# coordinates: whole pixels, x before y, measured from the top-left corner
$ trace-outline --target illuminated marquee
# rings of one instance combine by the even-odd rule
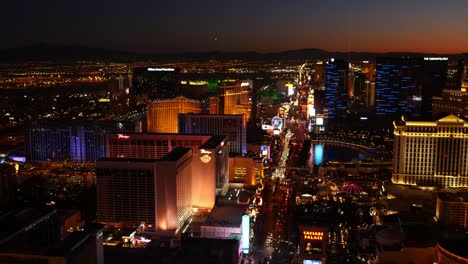
[[[303,231],[303,238],[306,240],[323,240],[323,232],[315,231]]]

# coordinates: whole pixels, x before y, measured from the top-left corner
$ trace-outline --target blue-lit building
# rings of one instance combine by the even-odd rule
[[[414,117],[419,117],[430,116],[432,111],[432,97],[440,95],[445,85],[447,73],[447,62],[446,58],[434,58],[377,58],[376,63],[376,81],[375,112],[377,117],[388,118],[396,118],[402,115]]]
[[[326,69],[325,84],[325,106],[328,110],[328,119],[342,118],[346,117],[346,115],[348,108],[347,103],[348,105],[349,98],[347,86],[348,64],[347,62],[333,59],[330,59],[327,63]]]
[[[58,162],[65,161],[81,163],[86,162],[93,162],[106,156],[106,150],[105,133],[120,133],[133,132],[135,129],[134,124],[130,122],[110,121],[97,121],[95,122],[75,122],[71,123],[47,122],[38,122],[27,125],[25,129],[25,138],[26,160],[29,162]]]
[[[377,116],[389,117],[393,117],[403,114],[421,114],[422,88],[422,84],[418,75],[421,71],[422,67],[422,60],[413,58],[377,58],[376,63],[376,88],[375,111]]]

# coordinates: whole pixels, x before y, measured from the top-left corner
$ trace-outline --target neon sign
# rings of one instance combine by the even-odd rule
[[[119,139],[129,139],[130,137],[130,136],[122,134],[118,134],[117,137]]]
[[[313,231],[303,231],[303,238],[307,240],[323,240],[323,232]]]
[[[424,60],[429,61],[447,61],[448,59],[448,57],[424,57]]]
[[[201,149],[201,154],[210,154],[213,152],[209,151],[205,150],[206,149]]]

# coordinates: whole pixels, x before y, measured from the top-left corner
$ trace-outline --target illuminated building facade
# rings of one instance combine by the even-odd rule
[[[67,161],[80,163],[87,162],[93,162],[101,158],[105,157],[105,133],[119,133],[132,132],[136,129],[131,122],[109,121],[97,121],[97,122],[64,124],[51,122],[43,123],[36,123],[26,126],[25,133],[26,156],[28,161],[40,162],[47,161],[56,162]]]
[[[192,207],[192,186],[191,182],[192,170],[192,150],[188,148],[176,148],[160,159],[137,159],[107,158],[97,161],[96,177],[97,181],[97,220],[102,223],[122,227],[137,227],[143,224],[148,231],[176,234],[191,213]]]
[[[468,230],[468,194],[466,193],[459,194],[447,193],[439,193],[437,199],[436,208],[436,212],[435,216],[438,220],[440,222],[446,226],[454,227],[459,230]]]
[[[176,97],[175,99],[157,100],[148,102],[147,107],[147,132],[158,133],[178,133],[178,120],[177,118],[178,114],[191,113],[201,113],[201,105],[199,101],[188,99],[184,97]]]
[[[400,184],[453,187],[468,187],[468,122],[455,116],[451,115],[433,122],[422,122],[399,120],[394,122],[394,148],[393,171],[392,182]]]
[[[238,81],[232,85],[218,86],[219,97],[221,98],[222,104],[223,114],[228,115],[245,115],[247,121],[250,120],[251,116],[252,103],[251,98],[251,91],[253,87],[253,82],[249,80]]]
[[[465,68],[465,64],[463,60],[456,61],[452,60],[448,62],[448,63],[446,88],[455,90],[461,88],[459,87],[463,87],[462,84],[466,76]]]
[[[209,114],[216,115],[220,114],[220,101],[219,97],[210,97],[209,100]]]
[[[363,61],[356,64],[351,65],[348,77],[349,77],[349,86],[348,90],[350,95],[353,99],[354,104],[352,105],[355,107],[354,111],[361,111],[368,107],[374,106],[375,100],[375,64],[368,61]]]
[[[126,112],[130,111],[130,98],[129,94],[131,89],[132,81],[132,75],[130,74],[127,76],[120,75],[111,79],[109,83],[110,85],[110,90],[111,94],[110,101],[110,108],[111,112],[115,115],[119,115]]]
[[[180,76],[179,69],[162,67],[145,67],[141,68],[136,68],[133,70],[132,87],[129,92],[132,103],[134,106],[146,104],[148,100],[173,98],[179,95]]]
[[[376,63],[376,86],[375,109],[377,116],[395,119],[403,114],[410,116],[421,117],[419,116],[430,117],[432,110],[432,96],[440,96],[446,82],[447,68],[447,63],[448,59],[443,57],[409,58],[377,58]]]
[[[328,110],[328,118],[333,119],[338,118],[342,118],[346,117],[347,108],[347,104],[349,100],[348,90],[347,86],[348,62],[336,60],[332,58],[328,62],[326,66],[325,87],[325,106]]]
[[[243,115],[215,115],[193,114],[179,114],[179,133],[197,135],[224,135],[228,136],[229,142],[229,151],[232,153],[244,154],[247,152],[246,129],[246,117]]]
[[[195,160],[193,163],[193,177],[192,181],[193,189],[193,206],[199,208],[212,208],[214,205],[214,199],[215,195],[225,195],[229,188],[228,162],[229,156],[229,152],[227,147],[228,141],[226,136],[213,136],[197,148],[193,148]],[[214,189],[216,193],[213,193]]]
[[[433,110],[432,111],[433,115],[443,114],[452,114],[464,118],[468,118],[468,93],[465,87],[460,90],[450,90],[446,89],[442,91],[442,95],[439,97],[433,97],[432,106]]]
[[[375,104],[375,65],[376,67],[375,62],[363,61],[362,60],[361,67],[361,73],[364,74],[365,78],[364,84],[365,88],[365,92],[364,101],[365,106],[374,106]]]
[[[411,58],[377,58],[376,63],[376,92],[375,111],[378,116],[389,116],[393,118],[402,114],[406,114],[415,113],[420,115],[421,111],[422,91],[422,85],[418,81],[417,76],[422,67],[420,59]]]
[[[193,207],[202,208],[213,208],[216,195],[224,195],[227,191],[229,186],[228,163],[229,152],[227,149],[228,143],[228,139],[224,136],[194,135],[172,134],[130,133],[128,134],[108,134],[106,138],[107,151],[106,157],[114,158],[159,159],[179,147],[189,148],[193,149],[192,174],[192,202]]]
[[[259,183],[259,180],[263,178],[263,166],[261,158],[237,157],[229,157],[229,183],[242,183],[249,186],[253,186]]]

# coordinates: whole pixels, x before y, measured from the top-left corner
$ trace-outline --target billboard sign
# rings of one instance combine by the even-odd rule
[[[310,260],[304,259],[303,262],[303,264],[322,264],[322,261],[320,260]]]
[[[246,214],[242,216],[242,225],[241,223],[242,231],[242,250],[243,254],[248,254],[250,250],[250,216]]]
[[[317,117],[316,120],[316,125],[323,125],[324,123],[324,119],[321,117]]]
[[[270,153],[269,148],[269,146],[267,145],[262,145],[261,144],[260,149],[261,156],[265,157],[270,158],[269,151]]]
[[[281,129],[281,128],[283,124],[283,119],[281,118],[282,117],[276,116],[272,118],[272,125],[274,129]]]

